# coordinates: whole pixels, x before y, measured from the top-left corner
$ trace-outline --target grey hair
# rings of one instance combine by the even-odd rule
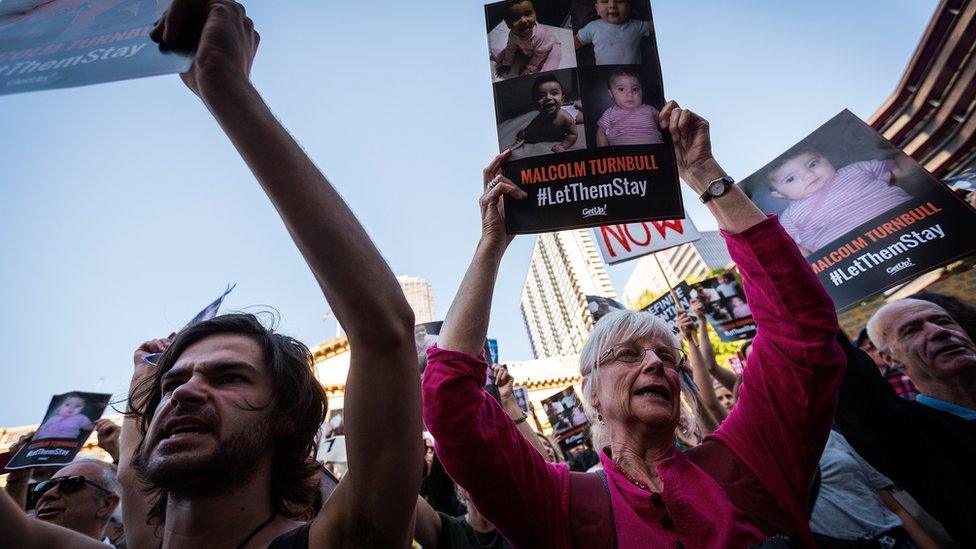
[[[601,356],[612,344],[639,339],[650,336],[659,337],[666,343],[681,348],[682,338],[675,333],[667,322],[655,315],[646,312],[627,310],[615,310],[602,317],[591,332],[580,354],[580,373],[583,378],[584,389],[581,395],[585,411],[591,420],[591,436],[595,450],[599,450],[610,445],[610,427],[597,421],[598,413],[590,401],[590,393],[595,392],[599,377],[600,366],[598,362]],[[689,375],[679,375],[682,397],[694,410],[699,409],[698,391]]]
[[[101,473],[97,479],[88,479],[93,482],[119,496],[121,487],[117,477],[117,465],[93,458],[81,458],[73,461],[71,465],[82,463],[92,463],[96,464],[100,467]]]

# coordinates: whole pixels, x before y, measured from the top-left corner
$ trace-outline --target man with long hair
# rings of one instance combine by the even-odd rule
[[[349,472],[310,523],[299,523],[292,518],[308,510],[314,490],[315,435],[327,409],[324,392],[315,380],[311,353],[297,341],[274,333],[250,315],[230,315],[193,325],[170,338],[148,342],[137,351],[128,417],[123,426],[120,472],[125,527],[130,547],[235,547],[406,546],[412,537],[412,515],[419,486],[416,466],[421,454],[418,364],[413,341],[413,315],[392,272],[344,201],[270,111],[248,79],[259,37],[241,5],[229,0],[175,0],[150,35],[165,48],[197,52],[194,64],[181,78],[206,105],[245,160],[278,211],[348,337],[352,351],[344,401]],[[0,495],[0,516],[5,544],[18,547],[101,547],[96,542],[66,529],[29,519],[6,495]],[[156,366],[142,363],[142,356],[166,350]]]

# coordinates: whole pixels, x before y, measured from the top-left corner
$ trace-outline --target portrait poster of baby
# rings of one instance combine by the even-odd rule
[[[499,150],[506,151],[503,172],[516,186],[532,186],[536,201],[508,202],[507,228],[512,234],[678,218],[683,216],[673,145],[667,131],[661,129],[660,114],[666,103],[649,0],[506,0],[485,5],[486,27]]]
[[[52,397],[44,418],[30,439],[10,461],[5,468],[9,470],[31,467],[60,466],[71,462],[84,445],[94,428],[94,422],[101,417],[111,398],[110,394],[73,391]]]
[[[763,212],[778,215],[780,224],[818,275],[831,295],[838,310],[856,304],[879,292],[976,251],[976,214],[955,194],[918,163],[849,111],[844,110],[739,184]]]

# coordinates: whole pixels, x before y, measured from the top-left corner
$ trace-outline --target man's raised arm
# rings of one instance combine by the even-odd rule
[[[203,100],[263,187],[319,283],[336,318],[350,338],[351,360],[345,395],[346,438],[349,472],[311,528],[311,545],[362,545],[391,546],[409,544],[412,534],[411,519],[420,482],[417,466],[421,459],[419,369],[413,339],[413,315],[395,277],[346,203],[270,111],[247,77],[260,39],[241,4],[227,0],[175,0],[165,19],[154,29],[152,36],[166,46],[197,50],[195,63],[182,79]]]

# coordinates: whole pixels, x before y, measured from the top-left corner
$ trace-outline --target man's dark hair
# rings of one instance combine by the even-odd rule
[[[145,437],[162,397],[161,380],[188,347],[208,337],[224,334],[236,334],[248,337],[260,346],[272,387],[271,425],[278,426],[270,437],[274,453],[271,484],[273,505],[278,514],[292,518],[313,501],[318,488],[314,481],[320,468],[314,460],[318,445],[317,434],[327,412],[327,395],[315,375],[313,357],[308,348],[296,339],[276,333],[262,324],[254,314],[227,314],[194,324],[181,331],[167,350],[159,359],[157,373],[130,393],[128,416],[138,420],[140,433]],[[164,523],[167,494],[163,489],[153,487],[149,491],[155,498],[148,520],[160,525]],[[144,439],[135,452],[138,457],[143,451]],[[132,464],[143,474],[138,459]]]
[[[976,343],[976,308],[961,300],[953,296],[934,292],[923,291],[910,296],[909,299],[916,299],[926,301],[937,305],[946,311],[949,315],[969,336]]]
[[[543,84],[553,82],[559,84],[561,90],[565,95],[565,90],[560,80],[554,74],[546,74],[537,77],[533,82],[533,98],[535,99],[540,96],[539,87]]]

